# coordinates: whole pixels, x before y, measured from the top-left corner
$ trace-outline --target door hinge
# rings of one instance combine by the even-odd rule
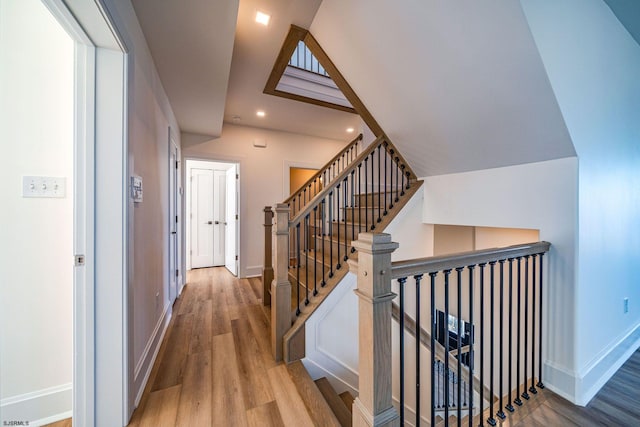
[[[74,265],[77,266],[84,266],[85,264],[85,256],[83,255],[75,255],[74,258]]]
[[[193,253],[192,249],[191,251],[190,249],[190,255],[194,254]]]
[[[235,258],[236,261],[238,261],[238,255],[236,255]]]
[[[180,276],[179,275],[179,271],[180,270],[176,269],[175,272],[176,277]]]
[[[239,179],[239,174],[236,174],[236,179]]]
[[[177,161],[175,161],[175,168],[178,169],[179,167],[179,162]]]
[[[178,223],[178,217],[176,214],[175,218],[175,222]]]
[[[238,214],[236,214],[235,217],[236,220],[238,220]]]

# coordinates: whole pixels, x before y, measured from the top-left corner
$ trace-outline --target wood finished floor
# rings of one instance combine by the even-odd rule
[[[192,426],[292,426],[313,425],[283,364],[276,364],[271,356],[269,322],[262,304],[262,284],[260,279],[236,279],[223,268],[192,270],[188,276],[188,284],[174,307],[173,315],[139,406],[134,413],[129,427]],[[601,426],[630,427],[640,426],[640,350],[638,350],[585,408],[578,407],[545,389],[504,421],[497,420],[502,427],[557,426]]]
[[[225,268],[193,269],[188,276],[188,284],[174,307],[174,314],[164,339],[146,389],[129,425],[137,427],[184,426],[261,426],[312,425],[284,365],[275,363],[271,355],[269,322],[262,304],[262,284],[260,279],[236,279]]]
[[[546,426],[571,427],[575,426],[586,427],[596,426],[619,427],[635,427],[640,426],[640,350],[637,350],[631,357],[590,402],[586,407],[579,407],[546,389],[541,391],[513,414],[508,414],[506,421],[501,421],[496,417],[499,426],[506,427],[539,427]]]
[[[45,427],[72,427],[72,420],[71,418],[67,418],[67,419],[62,420],[49,424],[42,426]]]

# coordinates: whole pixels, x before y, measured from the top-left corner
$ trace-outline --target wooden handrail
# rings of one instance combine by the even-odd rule
[[[320,177],[328,168],[344,154],[360,141],[363,139],[363,134],[360,134],[330,160],[320,169],[312,176],[297,190],[290,195],[283,203],[285,204],[289,203],[297,196],[310,184],[316,179]]]
[[[302,221],[306,215],[310,213],[320,202],[323,199],[341,183],[344,179],[350,175],[357,165],[373,152],[379,145],[385,143],[391,148],[397,151],[397,150],[384,134],[373,142],[352,161],[350,165],[339,174],[333,178],[332,182],[327,185],[306,204],[301,210],[297,212],[294,218],[289,221],[289,228],[294,227]],[[410,168],[408,164],[403,163],[401,164],[407,168],[408,177],[415,179],[415,175]]]
[[[543,241],[534,243],[515,245],[502,248],[496,248],[458,253],[454,254],[393,262],[391,275],[393,279],[440,271],[465,266],[475,265],[526,256],[535,255],[548,252],[550,247],[550,243]]]

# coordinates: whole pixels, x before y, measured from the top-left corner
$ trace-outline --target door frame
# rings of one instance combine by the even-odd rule
[[[168,188],[169,192],[168,239],[168,245],[169,261],[168,265],[169,275],[168,294],[171,305],[178,296],[180,288],[180,266],[179,257],[180,249],[179,202],[180,188],[179,183],[180,172],[179,168],[180,162],[180,150],[172,136],[170,125],[168,129],[169,171],[168,177],[169,181]],[[171,159],[175,152],[175,160]],[[175,238],[172,236],[175,232]]]
[[[241,212],[241,179],[242,159],[234,157],[210,157],[204,154],[197,154],[185,155],[182,160],[184,163],[182,170],[182,179],[184,183],[188,182],[186,161],[197,161],[232,164],[236,164],[237,170],[239,177],[237,181],[238,214],[240,219],[242,218]],[[189,221],[185,220],[182,224],[182,229],[183,243],[182,247],[183,271],[188,271],[187,254],[189,247],[187,239]],[[239,219],[236,229],[236,249],[238,253],[238,277],[241,277],[242,263],[241,247],[240,245],[242,232]],[[186,194],[182,206],[182,216],[186,219],[188,214],[187,199]]]
[[[74,155],[74,254],[84,256],[84,263],[74,267],[73,318],[73,364],[72,417],[75,425],[126,425],[133,410],[130,397],[133,384],[133,365],[128,351],[132,338],[128,317],[127,223],[128,219],[128,134],[128,84],[131,70],[127,44],[117,29],[112,15],[102,0],[91,2],[72,12],[63,0],[41,0],[75,42]]]
[[[306,162],[287,160],[283,160],[283,183],[282,194],[283,200],[288,198],[291,194],[290,189],[290,168],[297,168],[312,169],[321,170],[324,164],[312,162]]]

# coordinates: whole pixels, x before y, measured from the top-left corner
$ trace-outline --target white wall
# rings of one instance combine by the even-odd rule
[[[152,366],[152,359],[159,346],[163,332],[170,315],[171,304],[169,298],[169,130],[179,148],[181,144],[179,128],[130,1],[116,1],[110,0],[105,3],[129,51],[128,60],[128,175],[138,175],[142,177],[144,194],[142,203],[133,204],[130,199],[128,223],[129,237],[128,247],[129,313],[129,326],[131,330],[129,354],[134,377],[134,386],[129,399],[139,398],[146,378]]]
[[[602,0],[521,0],[522,5],[579,158],[579,262],[576,275],[579,281],[575,294],[576,304],[576,341],[575,345],[576,397],[579,403],[585,404],[616,369],[640,344],[640,233],[640,142],[640,47]],[[629,297],[629,313],[623,313],[623,300]]]
[[[575,273],[577,234],[577,158],[562,159],[530,164],[425,178],[424,215],[423,220],[427,223],[534,229],[539,230],[539,239],[548,241],[552,244],[545,269],[546,281],[545,299],[546,309],[546,338],[543,343],[544,367],[544,382],[564,395],[570,397],[574,395],[575,325]]]
[[[222,136],[218,139],[210,140],[193,135],[183,134],[183,158],[218,160],[239,162],[240,169],[240,277],[260,275],[262,270],[264,253],[264,207],[281,203],[288,195],[288,185],[289,169],[290,165],[317,167],[322,166],[344,147],[348,141],[337,141],[302,135],[234,125],[225,123],[223,127]],[[267,140],[267,148],[255,148],[252,144],[255,139]]]
[[[0,11],[0,125],[4,164],[0,171],[2,202],[0,236],[0,421],[33,421],[71,416],[72,356],[73,234],[73,141],[74,43],[39,0],[10,0],[1,2]],[[22,175],[66,177],[66,197],[51,199],[22,198]]]

